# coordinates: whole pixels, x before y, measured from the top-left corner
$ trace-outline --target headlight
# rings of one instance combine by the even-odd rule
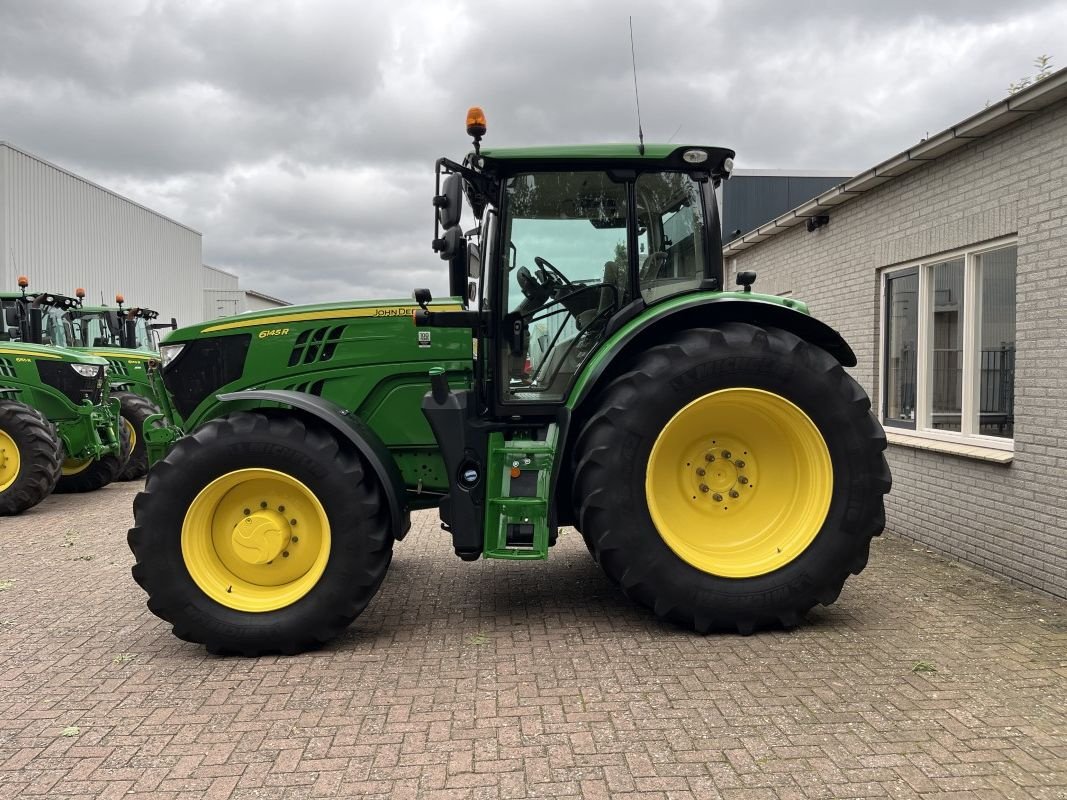
[[[185,347],[184,343],[180,344],[168,345],[161,345],[159,349],[162,367],[165,368],[182,352]]]
[[[75,363],[70,365],[78,374],[84,377],[97,377],[100,373],[100,365],[82,364]]]

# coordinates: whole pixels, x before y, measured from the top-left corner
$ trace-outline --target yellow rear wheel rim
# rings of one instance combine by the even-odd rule
[[[61,476],[70,476],[78,474],[84,471],[93,463],[94,459],[90,458],[84,459],[66,459],[61,466]]]
[[[320,500],[305,484],[289,475],[275,470],[255,468],[232,471],[210,482],[190,504],[182,524],[181,546],[184,563],[192,579],[207,596],[226,607],[245,612],[270,612],[293,604],[310,592],[321,578],[329,559],[331,543],[330,523]]]
[[[13,438],[4,431],[0,431],[0,492],[5,491],[14,484],[20,471],[20,452]]]
[[[833,472],[829,451],[817,427],[799,407],[779,395],[753,388],[731,388],[709,393],[687,404],[670,419],[655,441],[648,462],[645,486],[647,504],[655,527],[667,545],[688,564],[707,573],[730,578],[756,577],[783,567],[802,554],[820,531],[828,513],[833,487]]]

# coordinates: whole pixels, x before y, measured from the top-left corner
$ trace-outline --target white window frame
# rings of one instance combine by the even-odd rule
[[[989,436],[977,433],[978,414],[974,411],[980,400],[980,377],[975,377],[980,347],[981,307],[976,303],[981,285],[981,269],[979,257],[989,252],[1018,244],[1018,236],[1012,235],[896,265],[882,270],[880,276],[879,343],[877,373],[879,390],[876,404],[879,421],[884,424],[885,375],[887,323],[886,312],[887,286],[889,277],[901,271],[917,269],[919,278],[915,429],[887,426],[887,430],[898,431],[908,436],[937,441],[968,444],[1008,451],[1014,451],[1014,438]],[[928,356],[933,320],[933,265],[964,258],[964,291],[961,339],[963,358],[961,432],[936,430],[931,427],[932,396],[931,391],[933,362]]]

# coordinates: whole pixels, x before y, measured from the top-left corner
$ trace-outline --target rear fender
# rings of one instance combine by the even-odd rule
[[[680,330],[699,327],[710,327],[722,322],[744,322],[760,326],[776,327],[793,333],[800,338],[822,348],[847,368],[857,364],[856,356],[843,337],[827,324],[813,317],[782,304],[756,299],[739,299],[735,294],[717,298],[702,297],[691,302],[674,305],[657,314],[654,307],[615,332],[582,374],[568,403],[570,409],[576,409],[628,360],[627,356],[653,345]]]
[[[388,450],[374,431],[357,415],[331,401],[318,396],[287,390],[248,390],[217,395],[218,400],[224,404],[241,401],[271,402],[287,406],[300,416],[326,424],[338,435],[353,445],[376,475],[380,483],[388,504],[394,539],[402,540],[410,528],[410,512],[406,502],[406,491],[400,471]]]

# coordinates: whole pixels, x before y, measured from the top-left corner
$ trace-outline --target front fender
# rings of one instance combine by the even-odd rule
[[[398,540],[402,539],[410,528],[410,512],[406,502],[406,490],[400,471],[388,450],[374,431],[358,416],[331,401],[318,396],[287,390],[247,390],[216,395],[223,404],[241,401],[271,402],[287,406],[301,414],[326,424],[355,447],[378,478],[388,503],[394,537]]]

